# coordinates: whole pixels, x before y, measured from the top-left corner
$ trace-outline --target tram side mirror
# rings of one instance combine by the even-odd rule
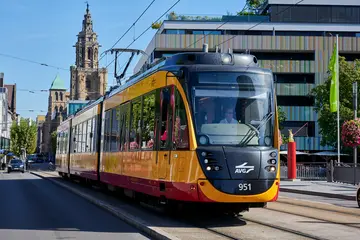
[[[93,138],[93,134],[94,133],[90,132],[90,138]]]

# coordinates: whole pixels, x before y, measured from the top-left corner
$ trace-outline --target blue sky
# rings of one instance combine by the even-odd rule
[[[38,114],[45,115],[47,108],[48,104],[48,93],[38,91],[48,89],[57,73],[64,81],[67,88],[70,84],[70,78],[69,71],[39,65],[2,56],[1,54],[6,54],[67,69],[75,62],[75,50],[73,46],[77,40],[77,35],[80,30],[86,7],[85,0],[64,0],[60,1],[44,0],[14,0],[8,1],[0,0],[0,72],[4,72],[5,83],[17,83],[17,111],[21,116],[35,119]],[[120,0],[88,0],[92,16],[94,28],[98,35],[98,40],[102,46],[100,53],[111,47],[137,18],[152,0],[134,0],[130,1]],[[224,1],[212,0],[181,0],[173,9],[176,13],[193,15],[222,15],[228,12],[233,13],[242,9],[246,0],[228,0]],[[134,35],[136,38],[140,34],[178,0],[156,0],[152,6],[138,22],[134,28],[115,46],[125,48],[132,42]],[[130,48],[145,49],[156,31],[151,29],[135,42]],[[104,68],[114,57],[109,55],[101,60],[100,65]],[[108,81],[109,86],[113,84],[113,75],[109,74]],[[138,61],[134,61],[127,73],[132,73],[132,68]],[[114,68],[111,64],[108,72],[113,72]],[[28,92],[35,89],[34,93]],[[29,112],[31,108],[35,112]]]

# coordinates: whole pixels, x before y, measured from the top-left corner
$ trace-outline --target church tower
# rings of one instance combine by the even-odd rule
[[[78,39],[77,43],[74,46],[76,50],[76,57],[75,66],[70,66],[71,73],[70,88],[71,86],[70,95],[70,100],[93,100],[105,94],[107,83],[107,68],[99,68],[98,57],[100,45],[97,40],[97,34],[93,30],[93,24],[88,4],[82,25],[82,31],[77,35]]]

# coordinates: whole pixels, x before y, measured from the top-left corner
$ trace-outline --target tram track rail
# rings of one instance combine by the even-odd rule
[[[281,200],[273,203],[269,203],[267,208],[249,209],[251,210],[237,217],[229,215],[223,214],[219,217],[215,217],[207,208],[208,216],[201,216],[197,213],[184,218],[178,218],[168,219],[171,221],[185,223],[183,224],[174,224],[180,228],[168,230],[167,224],[160,224],[159,226],[163,231],[180,236],[188,236],[180,239],[208,239],[206,240],[219,239],[232,240],[237,239],[241,240],[258,239],[273,239],[274,237],[280,239],[313,239],[318,240],[335,239],[328,234],[314,231],[308,225],[329,226],[322,223],[327,223],[338,226],[343,229],[352,229],[356,232],[360,231],[360,215],[352,209],[331,206],[327,204],[313,202],[307,205],[305,201],[297,203],[296,201],[288,202],[295,199],[286,199],[285,202]],[[348,222],[342,220],[336,221],[333,219],[336,214],[342,218],[350,217]],[[163,218],[162,222],[168,221],[159,214],[159,218]],[[189,229],[189,233],[185,234],[183,229]],[[131,203],[135,207],[143,204]],[[282,220],[276,221],[282,214]],[[312,220],[320,221],[313,224]],[[69,182],[66,182],[70,185],[75,186]],[[92,189],[91,192],[99,190]],[[309,214],[313,210],[314,214]],[[327,214],[332,216],[327,218]],[[333,226],[328,229],[334,229]],[[199,234],[205,238],[199,237]],[[346,237],[342,239],[350,239]]]

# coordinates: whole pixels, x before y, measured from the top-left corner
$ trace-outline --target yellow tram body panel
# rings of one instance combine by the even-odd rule
[[[164,71],[160,71],[151,75],[121,92],[104,101],[104,111],[114,108],[123,103],[145,94],[153,90],[167,86],[175,86],[181,95],[186,109],[186,114],[189,133],[189,150],[185,151],[181,150],[169,151],[169,159],[165,159],[161,157],[164,151],[139,151],[117,152],[102,152],[100,173],[109,173],[126,177],[130,177],[130,181],[134,183],[140,179],[157,183],[158,181],[176,184],[184,184],[200,195],[204,195],[208,200],[216,202],[265,202],[273,200],[277,196],[279,188],[279,170],[277,170],[277,178],[272,186],[265,192],[255,195],[234,195],[221,192],[211,185],[204,173],[199,163],[199,160],[195,151],[197,145],[192,118],[190,111],[190,106],[183,89],[177,78],[171,73]],[[278,135],[276,130],[274,139],[277,139]]]

